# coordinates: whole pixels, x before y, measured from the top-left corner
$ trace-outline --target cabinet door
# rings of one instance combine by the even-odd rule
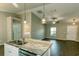
[[[4,55],[7,56],[18,56],[19,54],[19,48],[16,47],[11,45],[5,44],[4,45]]]

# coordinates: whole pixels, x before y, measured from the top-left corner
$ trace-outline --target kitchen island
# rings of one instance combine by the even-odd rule
[[[26,54],[26,56],[28,56],[26,53],[28,52],[31,53],[30,56],[34,56],[35,55],[35,56],[38,56],[39,55],[39,56],[50,56],[50,47],[51,47],[52,43],[50,43],[50,41],[42,41],[42,40],[36,40],[36,39],[26,39],[26,43],[21,45],[18,45],[11,42],[8,42],[4,44],[4,54],[5,54],[5,56],[21,56],[22,55],[21,52],[23,51],[25,53],[24,55]],[[14,50],[12,50],[14,46],[15,47]],[[14,50],[18,50],[14,53]],[[11,49],[10,46],[12,46]],[[7,50],[10,50],[10,51],[7,51]],[[14,54],[14,55],[11,54]],[[8,52],[10,52],[8,53]],[[16,48],[16,49],[15,49]],[[24,51],[25,51],[25,52]],[[13,53],[12,53],[13,52]],[[9,54],[10,53],[10,54]]]

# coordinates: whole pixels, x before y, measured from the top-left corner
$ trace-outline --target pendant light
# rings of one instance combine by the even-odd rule
[[[74,18],[72,24],[75,25],[76,23]]]
[[[53,19],[52,22],[54,24],[56,24],[57,20],[58,21],[56,16],[55,16],[51,19]],[[56,13],[56,8],[54,11],[55,15]]]
[[[27,23],[26,18],[26,3],[24,3],[24,24],[26,24]]]
[[[42,24],[46,24],[45,13],[45,3],[43,3],[43,15],[42,20]]]
[[[52,19],[53,19],[52,23],[55,24],[56,24],[57,20],[57,17],[53,17]]]

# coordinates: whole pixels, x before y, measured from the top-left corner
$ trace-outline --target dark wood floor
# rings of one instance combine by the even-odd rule
[[[68,40],[69,41],[65,40],[67,41],[63,40],[51,40],[52,44],[53,43],[51,47],[51,56],[79,56],[79,42],[70,41]],[[4,46],[0,46],[0,56],[3,56],[4,54]]]
[[[77,42],[66,40],[67,41],[63,40],[51,40],[53,44],[52,43],[51,52],[51,56],[79,56],[79,42]]]
[[[4,46],[2,44],[0,47],[0,56],[4,56]]]

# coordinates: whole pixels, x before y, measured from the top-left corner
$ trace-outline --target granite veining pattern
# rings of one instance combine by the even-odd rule
[[[44,41],[33,39],[26,39],[26,41],[27,43],[22,45],[10,44],[12,45],[25,50],[35,53],[38,55],[42,55],[46,50],[50,48],[51,44],[50,41]]]

